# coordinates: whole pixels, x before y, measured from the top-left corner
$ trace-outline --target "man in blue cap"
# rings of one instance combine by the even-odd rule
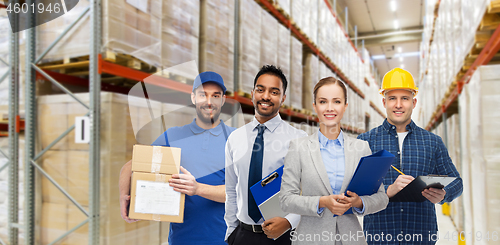
[[[168,241],[170,245],[187,244],[225,244],[224,240],[226,228],[224,219],[225,205],[225,144],[230,133],[236,129],[226,125],[218,118],[226,98],[225,94],[226,90],[222,77],[214,72],[208,71],[199,74],[194,81],[191,99],[196,108],[196,118],[189,124],[179,127],[169,128],[151,144],[157,146],[168,146],[181,148],[181,173],[173,175],[169,185],[176,191],[186,194],[184,217],[184,223],[171,223]],[[128,210],[130,198],[131,160],[122,167],[119,184],[120,192],[120,206],[122,218],[128,222],[136,221],[128,217]]]

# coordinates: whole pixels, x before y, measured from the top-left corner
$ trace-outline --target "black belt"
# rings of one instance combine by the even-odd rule
[[[262,226],[260,225],[252,225],[246,224],[240,221],[240,226],[244,229],[250,231],[252,231],[254,233],[263,233]]]

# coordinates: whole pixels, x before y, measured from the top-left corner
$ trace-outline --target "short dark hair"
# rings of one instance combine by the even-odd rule
[[[285,76],[280,68],[273,65],[264,65],[260,70],[256,76],[254,80],[254,88],[259,77],[264,74],[273,75],[281,79],[284,91],[283,90],[283,94],[285,94],[287,87],[287,80]]]
[[[342,81],[337,79],[333,77],[327,77],[322,79],[315,85],[313,92],[313,103],[316,104],[316,98],[318,90],[323,86],[331,84],[336,84],[342,88],[345,98],[345,104],[347,104],[347,90],[345,85]]]

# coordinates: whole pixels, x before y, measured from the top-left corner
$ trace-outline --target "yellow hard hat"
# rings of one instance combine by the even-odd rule
[[[411,90],[414,94],[415,97],[418,93],[418,89],[416,86],[413,78],[410,72],[407,71],[400,68],[395,68],[385,74],[383,78],[382,87],[379,94],[384,95],[385,92],[389,90],[400,89]]]

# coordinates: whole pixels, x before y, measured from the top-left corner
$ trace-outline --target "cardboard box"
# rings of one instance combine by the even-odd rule
[[[66,190],[68,189],[67,166],[67,151],[48,150],[44,155],[41,165],[45,172],[51,176],[60,186]],[[69,199],[54,185],[46,178],[42,176],[41,181],[42,201],[50,203],[66,204],[70,203]]]
[[[179,223],[183,222],[185,194],[174,191],[169,185],[168,181],[174,174],[179,173],[181,148],[140,145],[134,145],[132,160],[132,168],[131,199],[129,211],[129,217],[133,219],[164,221]]]
[[[180,148],[170,147],[153,146],[143,145],[134,145],[133,151],[132,162],[132,172],[154,173],[171,175],[180,172],[180,160],[181,150]]]
[[[68,229],[68,211],[67,209],[68,205],[55,203],[43,202],[41,210],[42,219],[40,221],[40,233],[42,244],[48,244],[65,233]],[[65,240],[61,244],[67,244]]]

